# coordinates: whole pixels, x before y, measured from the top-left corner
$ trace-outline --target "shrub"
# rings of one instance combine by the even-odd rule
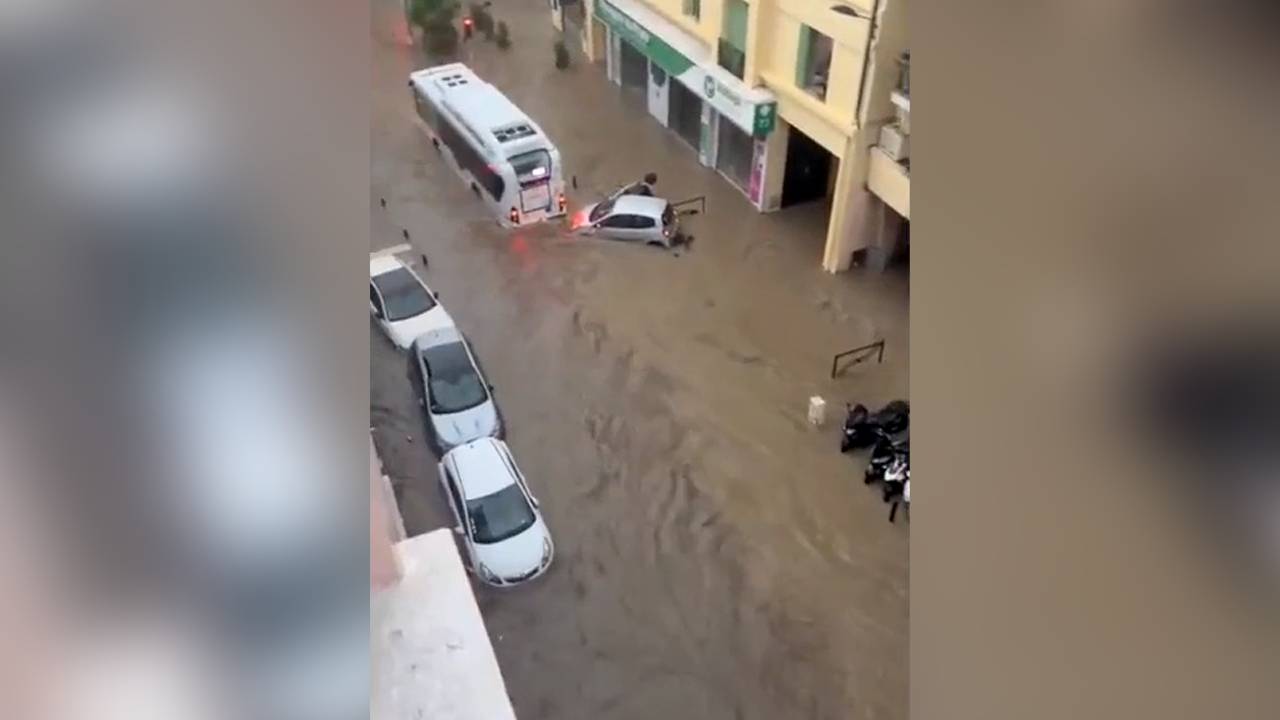
[[[469,6],[469,13],[473,20],[475,29],[484,36],[485,40],[494,40],[494,20],[485,3],[471,3]]]
[[[427,52],[434,55],[451,55],[457,51],[459,30],[453,25],[459,5],[451,0],[412,0],[409,11],[409,20],[411,24],[420,28],[423,34]]]
[[[555,66],[562,70],[568,68],[570,64],[570,55],[564,40],[560,39],[555,42],[553,47],[555,59]]]

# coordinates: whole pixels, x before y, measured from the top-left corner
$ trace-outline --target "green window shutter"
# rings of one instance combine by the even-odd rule
[[[797,52],[796,69],[796,82],[797,86],[802,88],[807,86],[808,80],[806,76],[808,68],[808,62],[811,46],[811,29],[805,25],[801,25]]]
[[[746,53],[746,40],[749,8],[746,3],[741,0],[726,0],[723,28],[724,39],[741,52]]]

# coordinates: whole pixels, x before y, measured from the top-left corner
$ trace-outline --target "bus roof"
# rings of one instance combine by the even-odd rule
[[[551,144],[540,127],[494,86],[480,79],[472,70],[462,63],[451,63],[415,71],[410,76],[411,80],[430,96],[435,96],[442,105],[474,131],[485,145],[503,155],[511,155],[513,150],[519,150],[528,145]]]

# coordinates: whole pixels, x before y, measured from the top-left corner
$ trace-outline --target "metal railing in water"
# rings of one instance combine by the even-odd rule
[[[885,343],[882,339],[871,343],[838,353],[833,358],[831,369],[831,377],[835,378],[843,368],[838,368],[840,359],[854,355],[858,356],[849,364],[854,365],[859,364],[875,354],[877,363],[883,363]]]

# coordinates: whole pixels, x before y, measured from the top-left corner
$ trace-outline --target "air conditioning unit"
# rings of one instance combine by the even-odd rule
[[[879,146],[885,153],[897,162],[901,162],[909,158],[909,137],[897,124],[888,124],[882,126],[879,133]]]

